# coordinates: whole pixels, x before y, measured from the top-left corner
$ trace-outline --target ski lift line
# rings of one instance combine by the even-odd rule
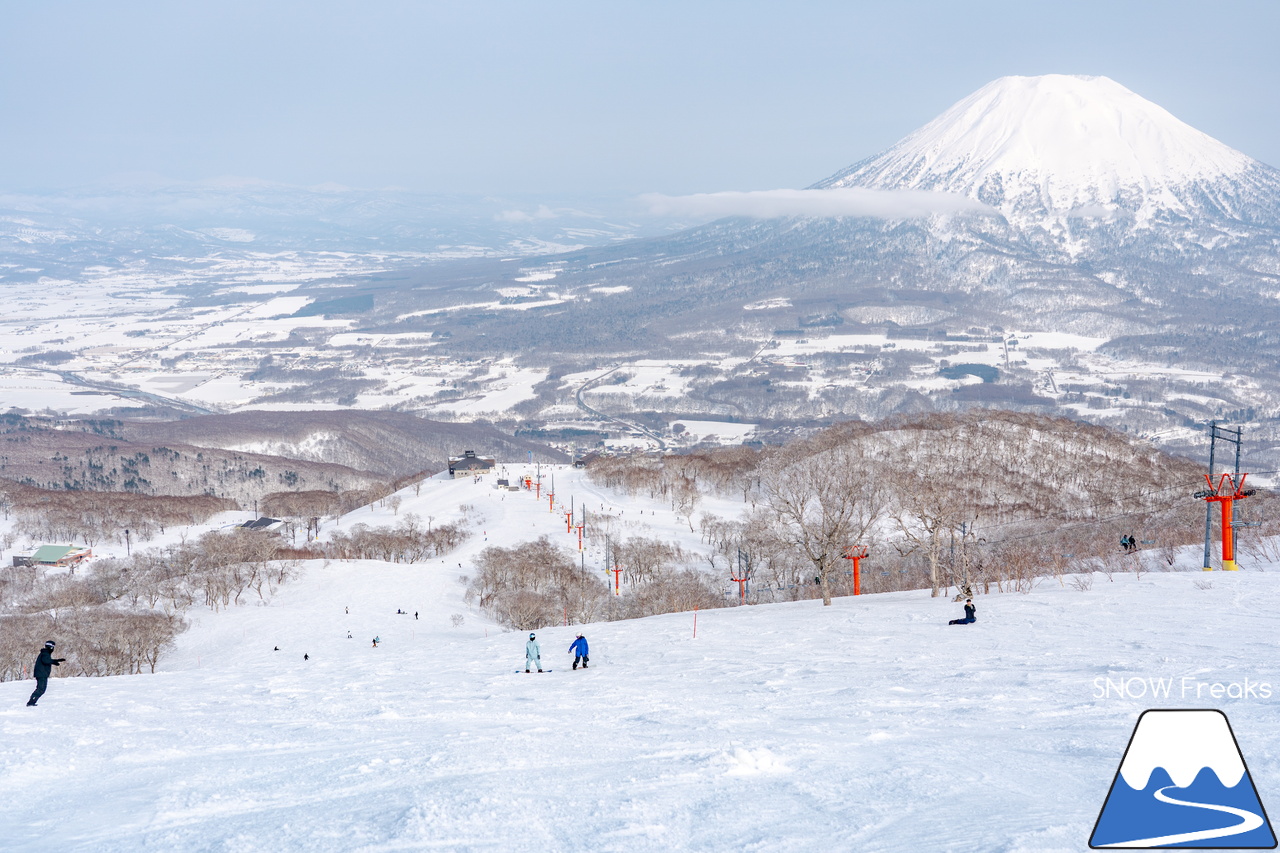
[[[974,547],[981,547],[1028,539],[1042,538],[1056,534],[1063,531],[1070,531],[1090,527],[1112,520],[1145,514],[1147,511],[1132,511],[1098,518],[1063,527],[1058,527],[1051,531],[1039,532],[1007,537],[1003,539],[982,541],[975,543]],[[1162,508],[1171,508],[1176,505],[1171,502]],[[1026,521],[1043,520],[1052,520],[1050,519],[1026,519]]]
[[[996,528],[1009,525],[1038,520],[1051,520],[1061,516],[1041,516],[1037,517],[1015,519],[1004,522],[997,522],[985,525],[986,529]],[[1069,514],[1130,500],[1132,497],[1119,497],[1080,507],[1073,510]],[[1145,493],[1146,496],[1153,496],[1167,492],[1185,489],[1187,485],[1175,485]],[[1264,471],[1250,472],[1255,476],[1274,474],[1280,474],[1280,470],[1275,471]]]
[[[1045,537],[1064,531],[1075,530],[1097,525],[1109,521],[1147,514],[1151,510],[1135,510],[1086,520],[1067,526],[1056,527],[1051,531],[1045,531],[1011,536],[996,540],[989,540],[984,537],[974,543],[972,547],[986,547],[1003,543]],[[988,528],[1002,526],[1015,523],[1025,523],[1037,521],[1053,521],[1055,517],[1043,516],[1015,520],[998,524],[989,525]],[[1176,501],[1158,506],[1159,509],[1173,509],[1176,505]]]
[[[1119,497],[1076,508],[1062,515],[1056,516],[1042,516],[1014,519],[1003,522],[996,522],[984,525],[984,529],[990,529],[1032,521],[1065,520],[1064,517],[1084,511],[1131,500],[1131,497]],[[1189,487],[1185,485],[1178,485],[1148,492],[1145,496],[1152,496],[1172,491],[1183,490]],[[1165,508],[1174,507],[1174,502],[1160,505]],[[1128,514],[1139,514],[1146,511],[1135,511]],[[1263,474],[1280,472],[1258,472]],[[1081,519],[1081,521],[1088,521],[1088,519]]]
[[[1039,521],[1061,519],[1063,516],[1040,516],[1036,517],[1014,519],[1003,522],[996,522],[985,525],[984,529],[990,529],[1033,521]],[[1079,507],[1065,514],[1069,515],[1092,509],[1130,500],[1130,497],[1119,497]],[[1153,496],[1168,492],[1180,490],[1188,487],[1184,485],[1176,485],[1144,493],[1148,496]],[[1271,471],[1263,471],[1251,472],[1252,476],[1280,474],[1280,469]],[[1176,504],[1170,503],[1161,508],[1171,508]],[[1128,513],[1132,515],[1140,514],[1146,510]],[[1114,518],[1122,516],[1111,516],[1108,518]],[[1081,519],[1086,522],[1090,520]]]

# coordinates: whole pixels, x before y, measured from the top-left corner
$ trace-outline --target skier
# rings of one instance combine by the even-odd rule
[[[417,611],[415,611],[414,614],[415,620],[418,620],[419,616]]]
[[[535,633],[530,633],[529,638],[526,644],[526,668],[525,672],[529,674],[531,665],[536,666],[538,672],[542,672],[540,660],[540,647],[537,641]]]
[[[309,659],[309,655],[308,653],[304,653],[304,661],[308,661]]]
[[[575,659],[572,668],[577,670],[580,660],[584,669],[585,669],[589,660],[588,653],[588,644],[583,635],[578,633],[576,640],[570,646],[569,651],[575,653]]]
[[[971,599],[966,599],[966,603],[964,607],[965,614],[965,618],[952,620],[947,624],[952,625],[973,624],[976,620],[976,608],[973,604]]]
[[[66,658],[52,658],[53,651],[56,644],[51,640],[45,643],[33,667],[33,675],[38,685],[30,697],[27,706],[36,706],[39,698],[46,692],[47,682],[53,666],[59,666]]]
[[[372,641],[372,647],[376,649],[380,640],[380,637],[375,637]]]

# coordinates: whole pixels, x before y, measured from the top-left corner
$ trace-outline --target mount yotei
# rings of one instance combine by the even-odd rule
[[[972,326],[1064,331],[1097,336],[1186,333],[1185,324],[1223,323],[1254,332],[1270,328],[1280,271],[1280,172],[1216,141],[1106,77],[1004,77],[979,90],[891,148],[815,184],[813,189],[861,189],[887,194],[921,190],[965,196],[987,206],[969,213],[894,218],[846,216],[723,219],[676,235],[563,255],[553,262],[556,292],[583,297],[553,312],[547,337],[575,348],[602,348],[622,338],[646,349],[681,332],[736,322],[748,333],[788,319],[792,327],[831,325],[936,325],[953,332]],[[635,320],[594,334],[561,335],[565,323],[590,327],[589,316],[627,315]],[[758,306],[769,299],[788,309],[774,315]]]
[[[551,352],[546,361],[606,368],[646,358],[681,361],[681,381],[650,384],[624,401],[619,388],[586,388],[598,397],[612,392],[610,413],[698,414],[741,420],[817,418],[982,404],[1063,410],[1102,420],[1123,408],[1133,429],[1155,433],[1220,416],[1263,423],[1280,411],[1280,303],[1280,172],[1207,136],[1108,78],[1054,75],[996,79],[889,149],[813,185],[809,195],[853,190],[891,203],[901,195],[937,194],[939,212],[897,217],[846,215],[733,216],[673,235],[566,254],[515,270],[498,264],[469,267],[465,279],[436,268],[388,303],[385,330],[434,330],[450,335],[444,350],[467,354]],[[472,288],[488,283],[522,311],[456,298],[441,297],[464,282]],[[421,310],[428,293],[434,310]]]

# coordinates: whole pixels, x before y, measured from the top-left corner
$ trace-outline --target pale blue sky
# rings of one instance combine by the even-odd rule
[[[1105,74],[1235,148],[1280,168],[1280,2],[807,2],[483,2],[343,2],[339,0],[134,2],[10,2],[0,3],[0,191],[70,186],[143,171],[189,181],[232,175],[304,185],[332,182],[367,188],[398,186],[429,192],[682,193],[805,186],[887,146],[993,78],[1009,74]]]

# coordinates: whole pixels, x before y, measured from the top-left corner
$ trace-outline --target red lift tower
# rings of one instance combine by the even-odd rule
[[[1222,474],[1216,487],[1208,474],[1204,475],[1209,488],[1196,493],[1194,497],[1204,500],[1209,503],[1220,503],[1221,509],[1222,563],[1224,571],[1234,571],[1238,569],[1234,556],[1234,538],[1232,517],[1234,501],[1244,499],[1255,494],[1256,490],[1243,488],[1248,473]],[[1205,565],[1205,571],[1210,571],[1212,567]]]
[[[860,561],[869,555],[865,546],[861,547],[850,546],[845,549],[845,552],[842,558],[850,560],[852,567],[851,571],[852,579],[851,583],[853,596],[860,595]]]

